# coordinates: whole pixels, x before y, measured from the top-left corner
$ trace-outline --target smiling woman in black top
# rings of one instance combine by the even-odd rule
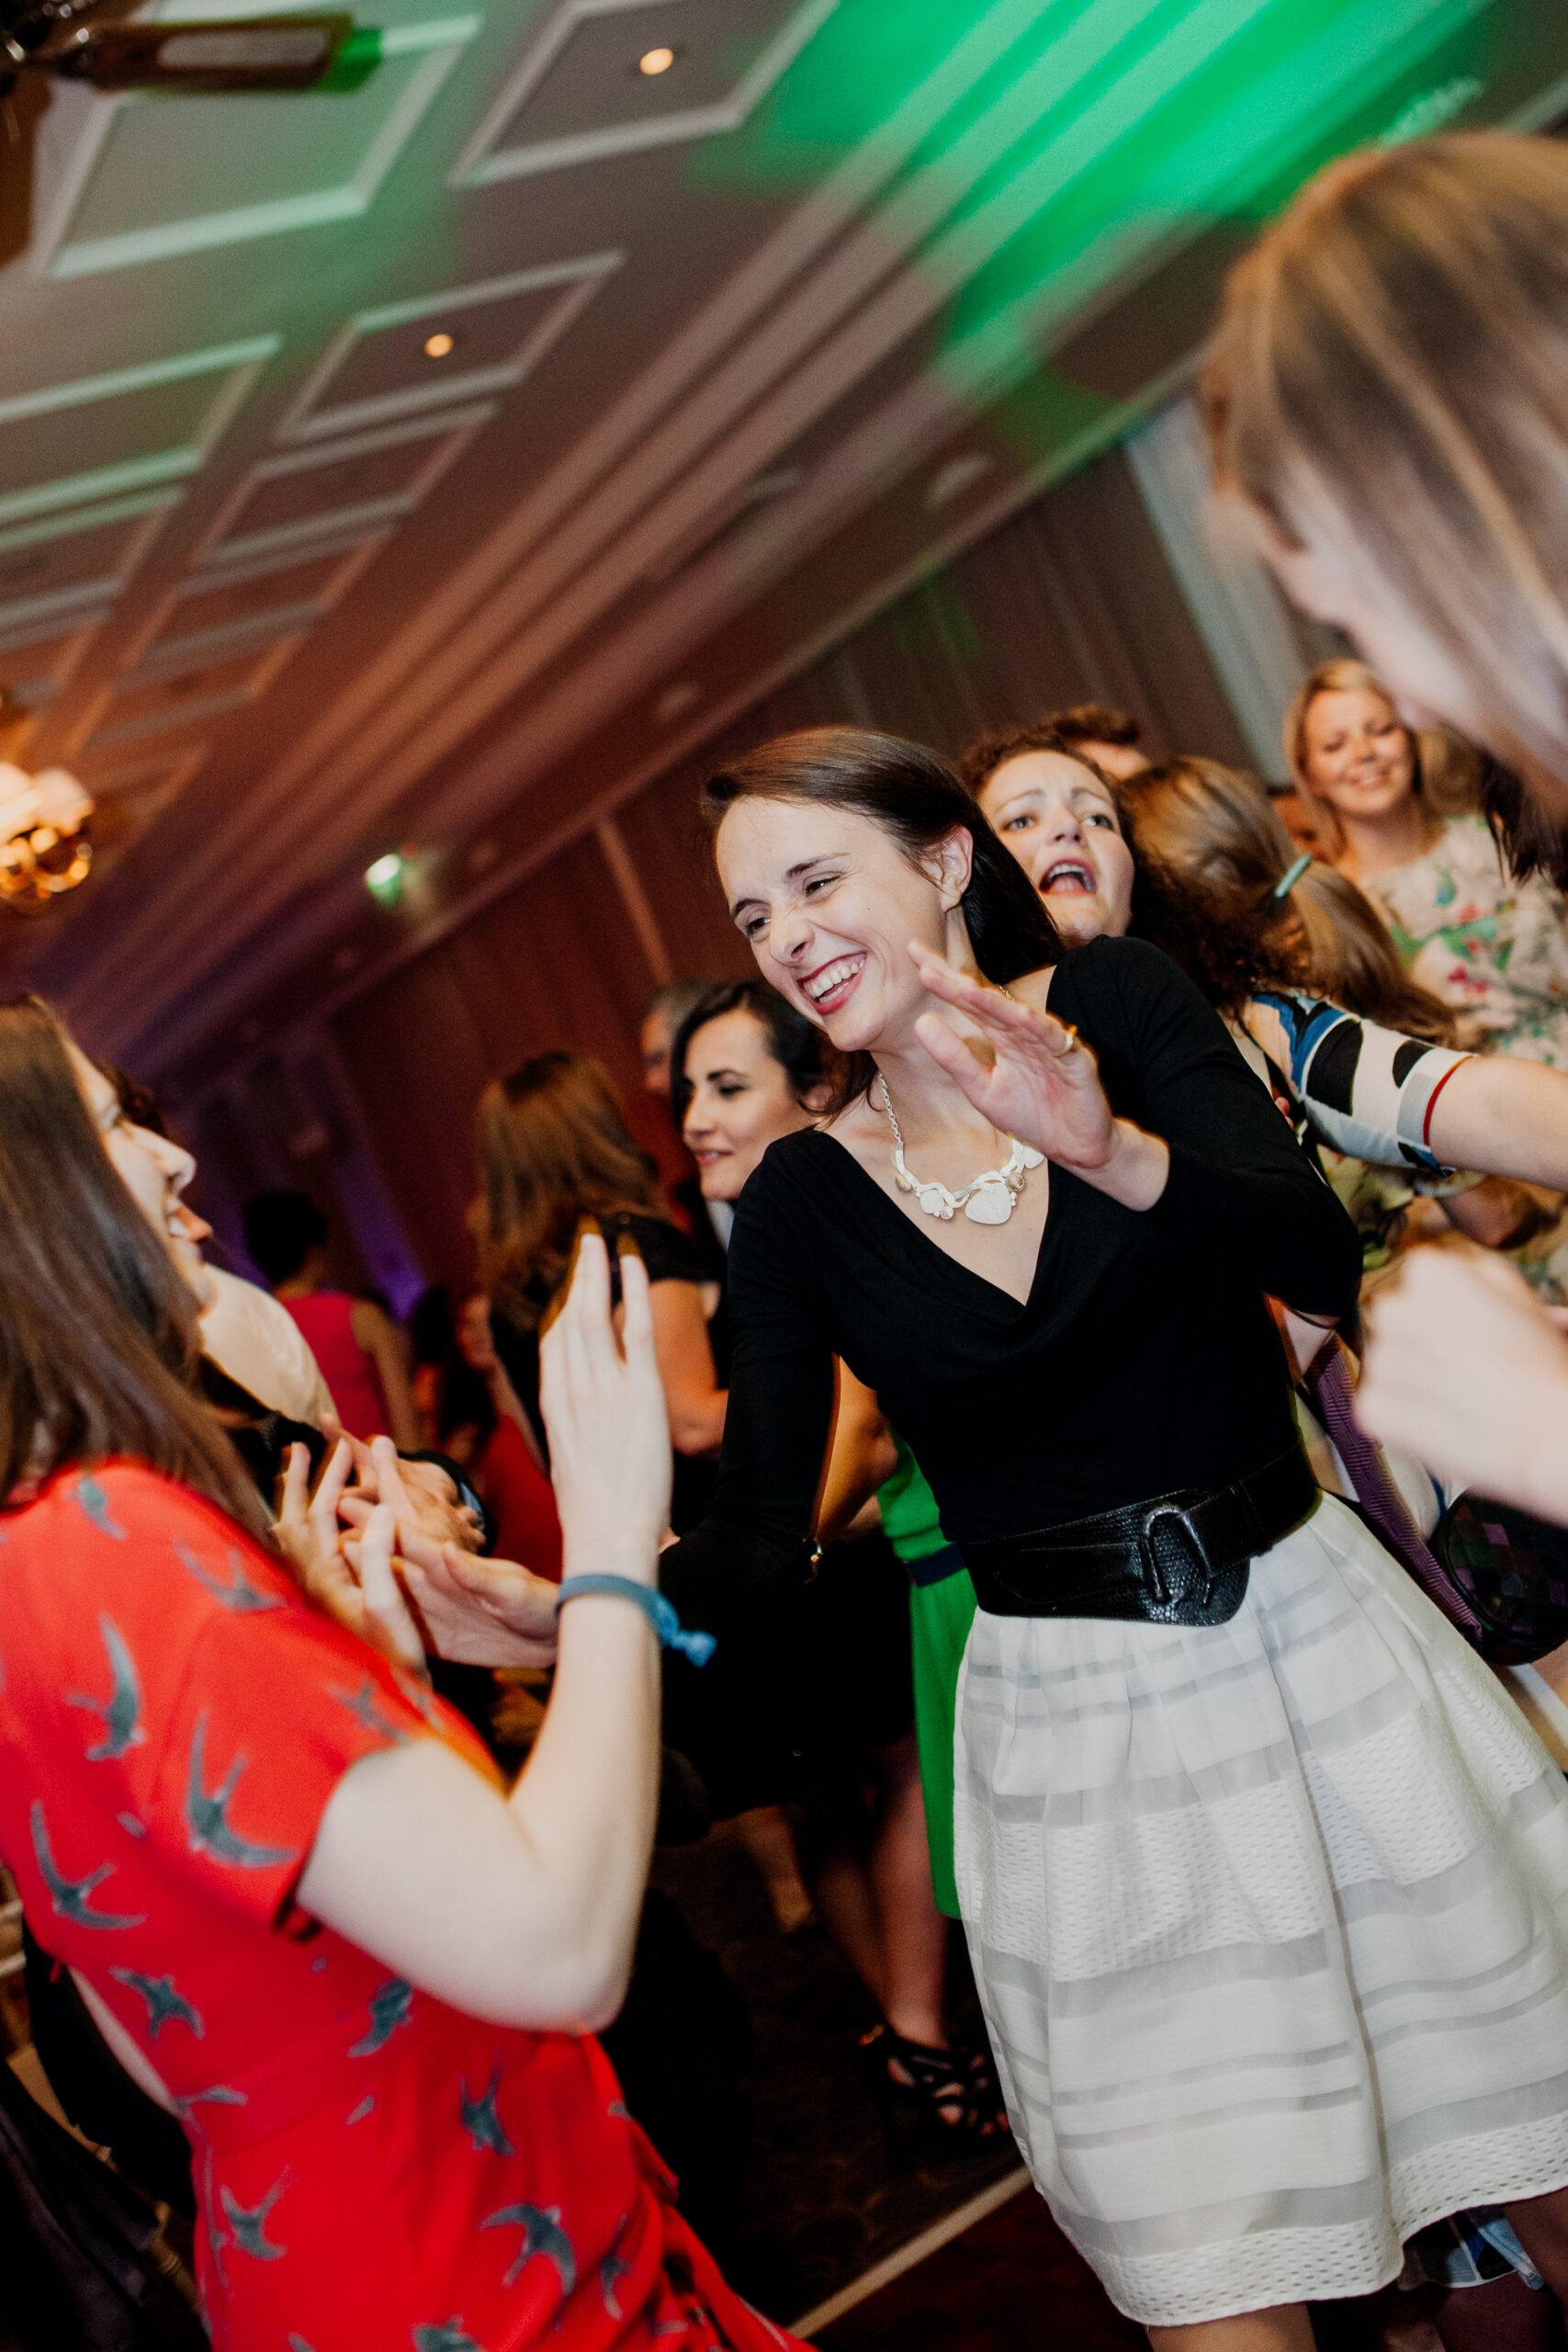
[[[707,787],[725,895],[764,976],[852,1058],[845,1101],[827,1125],[774,1145],[741,1196],[730,1249],[731,1385],[719,1484],[709,1517],[664,1559],[664,1582],[689,1612],[768,1614],[796,1589],[829,1413],[835,1352],[869,1385],[912,1447],[981,1595],[964,1668],[955,1754],[958,1891],[1014,2126],[1040,2188],[1120,2304],[1166,2346],[1307,2352],[1307,2299],[1367,2292],[1397,2274],[1404,2235],[1460,2205],[1504,2201],[1528,2245],[1568,2174],[1568,1800],[1544,1753],[1461,1639],[1339,1502],[1318,1495],[1303,1463],[1265,1291],[1327,1322],[1354,1303],[1359,1255],[1353,1230],[1199,993],[1155,949],[1114,939],[1064,953],[1036,895],[941,761],[916,745],[841,728],[783,739],[735,763]]]

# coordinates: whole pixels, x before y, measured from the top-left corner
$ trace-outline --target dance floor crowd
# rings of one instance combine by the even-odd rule
[[[749,2006],[665,1864],[719,1842],[752,1873],[780,1939],[819,1935],[860,1987],[869,2024],[847,2050],[894,2145],[985,2182],[1016,2161],[1114,2310],[1165,2352],[1302,2352],[1348,2324],[1393,2352],[1558,2345],[1568,2278],[1568,149],[1480,133],[1383,149],[1323,173],[1233,272],[1201,382],[1219,504],[1303,609],[1356,647],[1303,677],[1268,782],[1098,704],[1006,713],[960,748],[838,725],[757,741],[703,786],[713,876],[754,971],[660,986],[636,1040],[665,1154],[572,1033],[488,1087],[473,1131],[472,1287],[428,1292],[407,1318],[333,1282],[334,1232],[308,1193],[272,1190],[244,1204],[245,1268],[224,1266],[156,1098],[34,996],[0,1005],[0,1865],[14,1888],[22,1962],[4,2014],[28,2068],[0,2068],[0,2316],[22,2346],[211,2341],[225,2352],[599,2352],[653,2344],[751,2352],[796,2341],[747,2256]]]

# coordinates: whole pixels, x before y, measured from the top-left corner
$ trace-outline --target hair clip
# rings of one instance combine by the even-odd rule
[[[1285,899],[1314,861],[1313,852],[1307,851],[1301,854],[1288,868],[1269,895],[1277,900]]]

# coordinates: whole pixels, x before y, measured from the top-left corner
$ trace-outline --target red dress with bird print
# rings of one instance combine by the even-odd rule
[[[0,1512],[0,1849],[40,1945],[87,1982],[129,2032],[173,2096],[191,2145],[200,2211],[197,2270],[218,2352],[571,2352],[662,2345],[671,2352],[768,2352],[793,2342],[736,2296],[673,2208],[671,2181],[623,2105],[611,2066],[591,2035],[510,2030],[475,2021],[422,1993],[299,1909],[294,1894],[328,1798],[357,1758],[408,1739],[436,1736],[494,1778],[468,1728],[432,1694],[307,1603],[282,1566],[204,1498],[140,1465],[121,1462],[57,1474],[32,1500]]]

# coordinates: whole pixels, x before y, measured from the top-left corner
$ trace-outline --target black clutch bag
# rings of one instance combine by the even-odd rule
[[[1490,1662],[1503,1666],[1532,1662],[1568,1641],[1568,1530],[1506,1504],[1466,1491],[1446,1510],[1428,1544],[1444,1574],[1480,1623],[1479,1650]]]

